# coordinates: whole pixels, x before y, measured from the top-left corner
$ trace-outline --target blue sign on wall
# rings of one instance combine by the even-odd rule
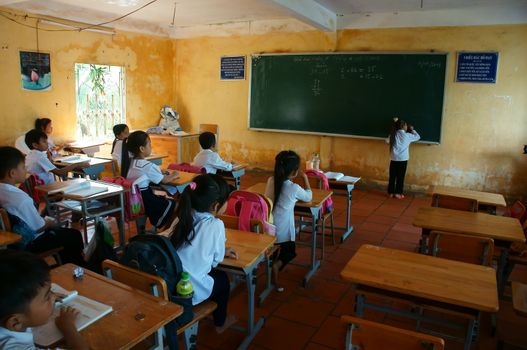
[[[220,70],[220,80],[245,80],[245,70],[246,56],[225,56],[221,57]]]
[[[496,83],[497,68],[498,60],[498,52],[459,52],[458,56],[456,74],[456,82]]]

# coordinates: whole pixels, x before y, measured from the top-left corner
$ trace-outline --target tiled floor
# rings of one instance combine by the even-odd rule
[[[337,244],[333,246],[330,239],[326,238],[326,254],[320,268],[309,282],[306,288],[302,288],[302,279],[306,271],[303,267],[289,266],[282,272],[280,277],[286,290],[282,293],[272,292],[261,307],[256,308],[256,317],[264,316],[266,320],[264,326],[252,342],[250,349],[344,349],[345,327],[340,321],[340,315],[353,314],[354,294],[351,285],[340,279],[339,272],[362,244],[373,244],[402,250],[415,251],[421,231],[411,225],[413,217],[420,206],[429,206],[431,201],[430,197],[409,195],[404,200],[390,199],[381,191],[356,189],[353,193],[351,221],[354,226],[354,232],[344,243],[340,243],[340,231],[337,231]],[[510,302],[500,300],[500,310],[498,316],[498,336],[511,343],[527,347],[527,319],[515,315]],[[243,338],[243,333],[231,329],[218,336],[210,320],[201,321],[198,337],[198,349],[235,349]],[[229,306],[229,312],[234,314],[240,319],[238,325],[243,326],[247,317],[247,297],[245,284],[242,283],[232,291]],[[471,349],[497,349],[497,338],[491,335],[491,323],[489,315],[484,314],[478,340]],[[414,326],[411,322],[376,312],[366,312],[366,318],[410,329]],[[345,221],[345,198],[334,196],[336,226],[342,226]],[[268,173],[248,173],[242,180],[242,188],[266,180]],[[298,246],[298,261],[309,261],[309,247]],[[257,293],[263,289],[264,270],[260,268],[257,281]],[[451,350],[462,349],[462,344],[448,341],[446,349]],[[515,275],[527,282],[527,273],[520,272]],[[506,343],[504,350],[522,349]],[[308,234],[304,234],[301,239],[308,240]]]

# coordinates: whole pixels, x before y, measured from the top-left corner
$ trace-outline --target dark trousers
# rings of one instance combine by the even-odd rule
[[[389,173],[388,194],[403,194],[404,184],[404,180],[406,172],[407,166],[407,161],[393,161],[393,159],[390,163]]]
[[[214,280],[213,289],[209,299],[217,303],[217,307],[213,313],[213,317],[215,326],[219,327],[223,326],[226,320],[227,312],[227,308],[230,291],[230,285],[229,280],[227,275],[224,271],[213,269],[208,273]]]
[[[27,250],[36,253],[40,253],[59,247],[63,247],[63,250],[59,254],[63,263],[72,263],[83,267],[85,263],[83,256],[83,250],[84,246],[81,234],[78,230],[68,228],[54,227],[46,230],[43,234],[33,241],[27,246]]]

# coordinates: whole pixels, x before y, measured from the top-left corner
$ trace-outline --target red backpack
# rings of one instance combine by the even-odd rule
[[[239,225],[238,229],[244,231],[251,231],[250,219],[260,219],[264,224],[264,229],[265,233],[275,236],[276,232],[276,227],[269,223],[270,212],[271,208],[269,208],[266,200],[259,194],[252,192],[238,190],[231,193],[227,202],[227,208],[225,214],[227,215],[239,217]]]

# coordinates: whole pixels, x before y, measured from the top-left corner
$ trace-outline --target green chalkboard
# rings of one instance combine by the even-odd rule
[[[253,55],[251,62],[251,81],[249,123],[249,129],[260,130],[325,134],[329,135],[384,138],[389,134],[393,118],[399,117],[414,125],[424,142],[440,143],[441,133],[447,53],[353,53],[331,54],[305,54]]]

